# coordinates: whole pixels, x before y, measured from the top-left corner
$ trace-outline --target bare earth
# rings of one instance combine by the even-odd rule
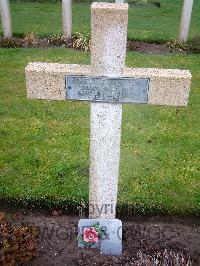
[[[26,39],[22,38],[14,37],[10,40],[5,39],[1,37],[0,38],[0,47],[9,48],[14,48],[12,47],[21,48],[40,48],[45,49],[51,47],[60,47],[73,48],[73,39],[67,39],[65,43],[60,42],[56,43],[50,43],[48,42],[48,38],[40,39],[35,39],[31,41],[27,41]],[[182,53],[188,53],[185,51],[180,51],[176,49],[172,49],[163,44],[147,43],[146,42],[129,40],[128,42],[127,40],[127,50],[132,51],[136,51],[141,53],[156,54],[163,54]]]
[[[38,240],[38,248],[39,252],[38,257],[27,264],[34,266],[43,265],[47,266],[54,265],[60,266],[73,265],[137,265],[135,264],[139,250],[146,255],[151,255],[157,252],[165,249],[172,250],[177,253],[181,253],[185,256],[190,257],[192,261],[192,265],[200,265],[200,218],[196,217],[192,218],[158,217],[149,217],[145,216],[129,218],[128,220],[122,217],[123,227],[123,255],[119,257],[105,256],[99,253],[99,251],[90,249],[82,249],[77,247],[77,225],[80,217],[76,216],[71,216],[62,214],[58,217],[56,212],[51,213],[44,210],[30,210],[27,208],[12,207],[4,203],[0,204],[0,211],[6,212],[7,219],[16,223],[37,226],[40,233]]]

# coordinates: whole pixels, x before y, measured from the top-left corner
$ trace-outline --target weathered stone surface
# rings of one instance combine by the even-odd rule
[[[180,25],[179,40],[185,42],[187,41],[189,31],[191,16],[192,14],[193,0],[184,0],[182,11],[181,21]]]
[[[126,48],[127,36],[128,12],[128,4],[99,3],[93,3],[91,6],[91,33],[92,37],[91,48],[91,71],[93,75],[98,76],[107,76],[112,77],[121,76],[123,72],[125,65]]]
[[[67,38],[71,38],[72,26],[72,5],[71,1],[73,0],[62,0],[62,19],[63,29],[63,33]]]
[[[26,77],[27,95],[28,99],[35,99],[58,100],[62,100],[66,99],[65,80],[65,75],[73,75],[90,74],[90,68],[86,65],[65,64],[49,63],[39,63],[36,62],[28,64],[25,70]]]
[[[150,78],[150,86],[148,98],[148,104],[161,105],[182,106],[186,106],[187,104],[190,90],[191,76],[190,72],[187,70],[169,69],[139,68],[129,68],[125,67],[124,71],[122,76],[127,77],[139,77]],[[41,99],[62,100],[66,99],[65,80],[65,75],[91,75],[91,66],[87,65],[73,65],[49,63],[29,63],[26,69],[27,92],[28,98],[33,99]]]
[[[89,198],[90,206],[97,206],[98,209],[105,205],[112,205],[113,209],[109,208],[106,212],[99,213],[96,209],[89,208],[89,218],[96,218],[98,214],[100,218],[115,218],[117,199],[120,150],[121,133],[122,105],[120,104],[91,102],[90,121],[90,189]],[[92,34],[91,51],[91,75],[98,76],[118,77],[122,75],[125,64],[127,32],[128,16],[128,4],[93,3],[91,7],[91,24]]]
[[[150,78],[150,86],[148,98],[148,104],[158,105],[181,106],[187,106],[190,89],[191,79],[191,75],[188,70],[170,69],[145,68],[144,68],[125,68],[124,72],[124,76],[146,77]]]
[[[94,246],[95,248],[99,248],[102,253],[106,255],[121,255],[122,253],[122,223],[120,220],[116,219],[81,219],[80,221],[79,219],[78,230],[78,235],[80,238],[82,234],[85,227],[90,227],[98,222],[99,222],[100,226],[105,227],[106,237]],[[78,245],[80,247],[84,247],[84,246],[79,240]]]
[[[1,19],[3,30],[3,36],[6,38],[11,38],[12,36],[12,25],[11,21],[10,8],[9,1],[7,0],[0,0],[0,13]]]

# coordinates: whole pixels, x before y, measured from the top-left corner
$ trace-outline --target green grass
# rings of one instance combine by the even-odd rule
[[[172,38],[176,38],[178,34],[181,14],[181,5],[182,1],[178,0],[161,0],[161,8],[138,6],[134,7],[130,5],[129,10],[128,38],[130,39],[160,42],[166,41]],[[28,32],[33,32],[40,36],[46,36],[52,34],[56,34],[62,32],[61,21],[61,2],[45,2],[26,2],[18,0],[19,1],[11,1],[11,8],[13,23],[13,29],[14,35],[23,35]],[[90,31],[90,4],[86,3],[79,3],[75,2],[73,5],[73,33],[78,32]],[[194,3],[193,11],[190,29],[189,40],[195,36],[200,35],[200,22],[199,18],[200,10],[200,1],[195,0]],[[2,30],[0,25],[0,34],[2,34]]]
[[[0,99],[1,127],[0,135],[1,157],[0,198],[15,201],[30,202],[50,206],[62,206],[69,205],[77,207],[81,200],[88,202],[89,135],[89,104],[85,103],[67,101],[66,102],[26,100],[26,94],[24,68],[29,61],[41,61],[67,63],[76,63],[89,64],[91,56],[87,53],[61,48],[57,49],[0,49],[0,87],[1,95]],[[189,69],[193,76],[188,108],[163,107],[140,105],[123,105],[123,116],[119,192],[119,210],[128,205],[130,212],[145,213],[200,214],[199,147],[199,127],[200,55],[149,55],[130,52],[127,56],[127,65],[141,67],[156,67]]]

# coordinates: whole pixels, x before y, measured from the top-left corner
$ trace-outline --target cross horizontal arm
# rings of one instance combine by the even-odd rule
[[[150,78],[150,83],[148,95],[148,104],[157,105],[182,106],[187,106],[187,103],[190,89],[191,75],[188,70],[167,69],[141,68],[125,68],[124,71],[123,77]],[[63,100],[66,99],[65,76],[68,75],[91,75],[91,66],[89,65],[47,63],[29,63],[25,70],[27,86],[27,95],[29,99]]]

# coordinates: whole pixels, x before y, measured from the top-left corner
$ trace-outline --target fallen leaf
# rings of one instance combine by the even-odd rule
[[[5,217],[5,213],[4,212],[0,212],[0,222],[2,222]]]
[[[52,213],[53,216],[58,216],[62,215],[62,211],[60,210],[54,210]]]
[[[17,221],[22,219],[22,214],[18,212],[14,214],[13,213],[13,218]]]

